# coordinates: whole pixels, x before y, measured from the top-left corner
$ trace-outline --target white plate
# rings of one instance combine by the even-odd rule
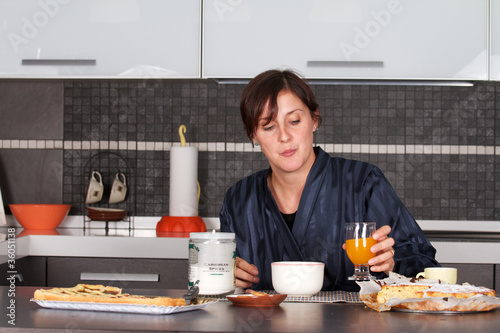
[[[209,305],[217,302],[217,300],[212,300],[202,304],[191,305],[179,307],[167,306],[158,306],[134,304],[108,303],[79,302],[57,301],[35,300],[31,298],[31,301],[35,302],[42,307],[51,309],[74,310],[99,311],[110,312],[135,313],[144,314],[164,315],[201,309],[206,307]]]

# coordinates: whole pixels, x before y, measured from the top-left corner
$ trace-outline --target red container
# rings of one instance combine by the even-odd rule
[[[189,237],[190,232],[206,232],[206,226],[204,222],[200,216],[163,216],[161,220],[157,223],[156,230],[157,237]]]

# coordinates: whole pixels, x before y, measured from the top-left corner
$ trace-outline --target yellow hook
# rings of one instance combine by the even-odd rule
[[[179,133],[181,145],[181,147],[185,147],[186,145],[186,141],[183,133],[186,133],[186,126],[184,125],[180,125],[179,129]]]
[[[197,183],[197,206],[199,209],[200,194],[201,190],[200,185],[198,180]]]

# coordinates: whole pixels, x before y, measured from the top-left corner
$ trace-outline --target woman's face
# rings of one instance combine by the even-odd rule
[[[254,141],[258,143],[269,162],[273,172],[284,172],[289,173],[297,171],[301,171],[308,172],[315,159],[315,155],[313,149],[313,132],[316,128],[318,123],[312,119],[309,108],[294,94],[288,91],[282,91],[277,98],[277,102],[278,110],[276,118],[267,124],[266,123],[271,112],[266,108],[262,114],[254,136]]]

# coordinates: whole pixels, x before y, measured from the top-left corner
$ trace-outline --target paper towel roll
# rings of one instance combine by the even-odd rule
[[[197,193],[198,189],[197,185],[198,177],[198,147],[172,147],[170,153],[170,178],[169,201],[169,216],[198,216],[198,211]]]

